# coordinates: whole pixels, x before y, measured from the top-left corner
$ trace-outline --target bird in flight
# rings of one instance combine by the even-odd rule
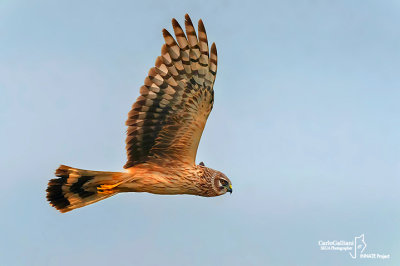
[[[214,42],[209,50],[206,31],[201,19],[198,23],[198,37],[190,18],[186,13],[185,18],[185,25],[186,35],[176,19],[171,19],[176,39],[164,28],[162,32],[165,42],[161,49],[161,55],[155,60],[155,67],[151,68],[140,90],[140,95],[128,113],[126,147],[128,160],[124,167],[125,172],[111,172],[84,170],[62,165],[56,170],[55,174],[58,178],[49,180],[47,191],[47,199],[52,206],[63,213],[94,203],[122,192],[144,192],[169,195],[180,194],[188,194],[209,197],[219,196],[232,191],[231,181],[222,172],[206,167],[202,162],[197,166],[195,162],[198,145],[208,117],[213,107],[214,97],[213,87],[217,70],[217,50]]]

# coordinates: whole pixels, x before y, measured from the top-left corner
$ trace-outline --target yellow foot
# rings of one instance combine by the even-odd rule
[[[108,190],[112,189],[120,184],[115,184],[113,185],[101,185],[96,189],[101,190]]]
[[[114,190],[112,189],[119,185],[119,183],[116,184],[110,185],[101,185],[98,187],[97,188],[97,192],[103,194],[115,193],[111,190]]]

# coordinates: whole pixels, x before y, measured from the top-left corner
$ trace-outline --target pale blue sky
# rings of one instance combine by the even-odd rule
[[[0,167],[2,171],[0,201],[0,265],[350,265],[400,265],[399,195],[400,157],[400,52],[400,3],[395,1],[198,1],[4,1],[0,2]],[[59,163],[92,170],[121,170],[125,160],[125,120],[147,73],[159,54],[163,42],[161,28],[171,29],[170,20],[174,17],[183,22],[185,13],[189,13],[194,21],[203,18],[210,41],[218,44],[219,66],[215,88],[215,103],[200,144],[197,160],[225,173],[233,182],[234,194],[215,198],[203,198],[191,196],[161,196],[146,194],[124,194],[66,214],[60,214],[46,203],[45,188]],[[344,252],[319,251],[318,240],[350,240],[363,233],[367,244],[366,252],[392,254],[392,259],[385,261],[352,259]]]

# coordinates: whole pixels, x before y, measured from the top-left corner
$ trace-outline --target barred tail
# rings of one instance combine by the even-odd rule
[[[55,175],[60,178],[50,180],[48,184],[47,193],[47,199],[51,205],[61,212],[64,213],[96,202],[117,194],[119,192],[112,188],[116,186],[123,180],[126,173],[83,170],[62,165],[56,170]]]

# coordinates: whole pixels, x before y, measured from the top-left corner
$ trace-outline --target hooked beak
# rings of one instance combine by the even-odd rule
[[[229,193],[232,194],[232,186],[230,183],[228,189],[227,187],[227,192],[231,192]]]

